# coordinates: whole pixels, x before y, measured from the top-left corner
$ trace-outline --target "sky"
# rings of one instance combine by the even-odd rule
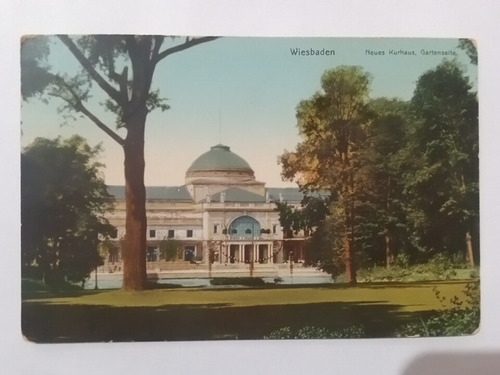
[[[444,59],[455,59],[462,65],[477,90],[477,68],[471,64],[464,51],[457,48],[458,39],[358,38],[317,38],[225,37],[170,56],[160,62],[156,69],[153,84],[167,100],[171,108],[165,112],[157,111],[148,114],[146,129],[146,164],[145,181],[148,186],[183,185],[186,170],[197,157],[219,143],[230,146],[232,151],[244,158],[254,170],[257,180],[265,182],[268,187],[295,186],[293,182],[282,181],[277,158],[285,150],[293,150],[300,139],[296,126],[295,109],[300,100],[309,98],[320,89],[320,79],[324,71],[342,65],[359,65],[372,76],[371,97],[410,99],[419,76],[438,65]],[[26,146],[39,136],[51,138],[79,134],[85,137],[92,146],[102,142],[103,150],[100,160],[105,164],[104,174],[106,183],[112,185],[123,185],[123,153],[120,146],[84,117],[61,126],[64,117],[57,111],[58,102],[54,100],[46,104],[35,98],[22,105],[21,146]],[[55,71],[75,72],[77,68],[76,60],[56,41],[52,46],[49,62]],[[97,87],[89,107],[106,123],[114,128],[114,117],[99,106],[104,97]],[[306,51],[326,50],[331,54],[306,56],[292,54],[297,48]],[[423,54],[428,51],[454,51],[457,55],[449,56]],[[391,51],[414,51],[415,55],[390,55]],[[169,39],[166,43],[178,43]]]

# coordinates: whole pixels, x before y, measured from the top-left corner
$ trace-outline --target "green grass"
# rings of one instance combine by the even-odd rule
[[[23,291],[22,321],[23,333],[28,339],[39,342],[126,341],[193,340],[233,338],[246,339],[261,338],[282,327],[300,328],[306,326],[316,326],[331,329],[341,329],[354,325],[362,324],[368,337],[389,337],[403,323],[449,306],[435,298],[434,286],[449,300],[452,296],[461,296],[466,282],[430,282],[409,284],[385,283],[364,284],[357,286],[336,285],[314,286],[272,286],[238,289],[230,288],[210,289],[196,288],[158,289],[139,292],[127,292],[120,290],[96,291],[68,291],[58,294],[46,291]]]

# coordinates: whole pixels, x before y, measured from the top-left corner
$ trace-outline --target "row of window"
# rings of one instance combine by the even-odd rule
[[[189,246],[185,246],[181,249],[178,249],[177,256],[174,257],[178,260],[188,261],[192,262],[196,260],[196,246],[191,245]],[[164,259],[164,255],[161,255],[158,246],[148,246],[146,256],[146,261],[151,262],[159,261]]]
[[[149,231],[149,238],[156,238],[157,236],[157,230],[153,229],[152,229],[150,230]],[[218,234],[220,230],[220,224],[215,224],[213,228],[213,232],[214,234]],[[175,230],[170,229],[172,230],[168,230],[167,237],[168,238],[174,238],[175,236]],[[193,230],[189,229],[187,230],[186,231],[186,237],[189,238],[193,237]],[[277,233],[277,226],[275,223],[272,227],[272,233],[275,234]],[[260,231],[263,233],[268,233],[270,231],[268,229],[267,232],[264,229]],[[233,229],[231,234],[236,234],[236,230],[234,229]],[[246,233],[251,233],[250,229],[246,229]],[[227,230],[223,230],[223,234],[227,234]]]
[[[149,231],[149,237],[152,238],[156,238],[157,236],[157,230],[152,229],[150,230]],[[175,236],[175,230],[168,230],[167,237],[168,238],[174,238]],[[186,231],[186,237],[189,238],[193,237],[193,230],[189,229],[187,230]]]
[[[219,231],[220,224],[215,224],[213,227],[213,233],[218,235]],[[272,233],[275,234],[277,233],[277,224],[273,224],[272,227]],[[270,232],[269,230],[261,229],[261,233],[265,233],[270,234]],[[237,234],[236,229],[233,229],[231,233],[232,234]],[[250,229],[246,229],[245,233],[251,233],[251,231]],[[226,229],[222,231],[224,233],[222,234],[227,234],[227,230]]]

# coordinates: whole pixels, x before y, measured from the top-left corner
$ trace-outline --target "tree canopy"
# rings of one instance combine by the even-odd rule
[[[356,210],[362,207],[366,193],[365,175],[360,160],[362,150],[366,141],[365,129],[368,118],[367,104],[371,77],[358,66],[342,66],[325,72],[321,79],[322,92],[316,93],[311,99],[301,101],[297,107],[297,116],[299,132],[303,139],[294,152],[285,152],[280,159],[283,169],[283,177],[290,180],[294,179],[305,189],[311,190],[324,189],[330,192],[332,199],[331,210],[335,212],[338,225],[336,229],[342,237],[342,246],[345,258],[347,281],[356,282],[354,259],[354,231],[357,219]]]
[[[176,38],[158,35],[87,35],[79,36],[59,35],[55,37],[29,37],[22,40],[21,57],[21,85],[23,100],[42,94],[45,101],[47,96],[59,98],[64,103],[60,109],[64,115],[81,114],[115,141],[123,148],[124,161],[126,215],[126,232],[122,251],[124,266],[123,289],[140,290],[145,288],[147,283],[146,268],[146,238],[147,222],[145,206],[145,191],[144,178],[145,162],[144,157],[146,120],[148,113],[156,109],[165,110],[169,108],[165,100],[153,86],[153,79],[156,65],[168,56],[216,39],[216,36]],[[54,39],[61,43],[71,53],[80,69],[77,73],[64,73],[55,71],[50,63],[50,42]],[[99,118],[88,104],[92,96],[94,86],[106,97],[101,104],[116,117],[114,126]],[[114,128],[126,129],[126,134],[123,138]],[[174,43],[168,44],[168,39]]]
[[[426,72],[419,79],[411,103],[416,119],[405,151],[408,169],[403,172],[404,187],[408,201],[408,210],[419,245],[433,251],[442,251],[455,252],[467,242],[469,262],[474,263],[471,236],[477,237],[479,214],[479,169],[478,106],[476,96],[459,66],[452,62],[445,61],[433,70]]]
[[[283,178],[296,181],[307,194],[323,189],[329,192],[328,208],[323,220],[315,221],[315,230],[308,244],[312,262],[335,275],[339,274],[344,266],[347,281],[356,282],[356,268],[362,263],[369,265],[384,264],[388,268],[398,254],[404,254],[413,259],[423,259],[437,253],[466,255],[472,265],[478,256],[479,200],[478,120],[477,99],[463,71],[456,62],[443,60],[436,68],[424,73],[417,81],[414,94],[410,102],[384,98],[370,99],[369,94],[370,75],[357,66],[343,66],[324,72],[321,81],[322,90],[297,105],[297,124],[302,140],[293,151],[285,151],[280,158]],[[296,211],[281,204],[278,208],[284,222],[295,230],[306,229],[308,209]]]
[[[114,229],[103,216],[113,207],[113,199],[108,193],[100,171],[101,164],[97,160],[101,148],[89,146],[81,136],[74,136],[66,140],[38,138],[23,151],[21,157],[21,219],[22,223],[21,240],[22,264],[23,274],[42,278],[47,284],[57,284],[65,281],[74,282],[83,282],[97,265],[102,264],[98,252],[99,239],[114,234]]]

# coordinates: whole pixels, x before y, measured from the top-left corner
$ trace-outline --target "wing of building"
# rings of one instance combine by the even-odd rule
[[[177,264],[178,269],[193,263],[220,265],[244,265],[252,262],[256,267],[263,265],[280,264],[292,257],[295,262],[301,262],[305,259],[304,248],[304,237],[301,233],[292,238],[285,238],[276,209],[275,201],[285,201],[292,205],[299,206],[303,197],[298,188],[266,188],[265,183],[257,181],[250,165],[227,146],[218,144],[197,158],[186,171],[185,184],[181,186],[146,186],[146,205],[148,225],[147,236],[147,262],[165,262],[165,254],[160,250],[169,240],[176,245],[177,252],[171,261]],[[108,218],[117,229],[117,234],[112,251],[108,255],[105,265],[121,263],[120,241],[125,235],[125,192],[123,186],[109,186],[109,191],[116,199],[116,209]]]

